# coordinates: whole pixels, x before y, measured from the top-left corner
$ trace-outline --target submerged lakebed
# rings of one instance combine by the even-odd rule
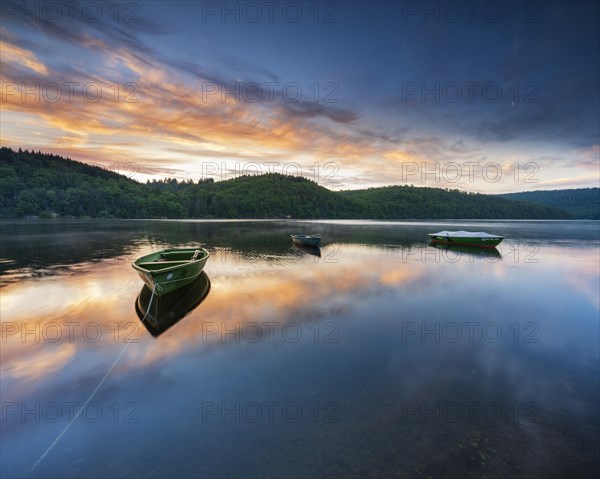
[[[599,422],[599,294],[600,242],[598,221],[461,221],[407,222],[332,221],[7,221],[2,223],[1,314],[2,477],[361,477],[365,476],[460,477],[592,477],[598,474]],[[202,245],[211,253],[202,277],[162,312],[167,328],[140,323],[138,302],[149,298],[130,262],[154,250]],[[496,251],[438,248],[428,245],[426,234],[442,230],[486,231],[506,237]],[[290,233],[321,233],[323,245],[318,253],[292,245]]]

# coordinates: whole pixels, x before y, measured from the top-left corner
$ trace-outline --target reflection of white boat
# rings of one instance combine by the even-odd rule
[[[313,235],[293,234],[291,237],[294,243],[305,246],[318,247],[321,241],[321,235],[317,234]]]
[[[456,256],[460,256],[463,254],[480,257],[489,258],[503,258],[499,250],[491,247],[487,248],[483,248],[478,246],[468,246],[448,243],[432,242],[430,246],[439,249],[451,252]]]
[[[453,231],[441,231],[441,232],[429,234],[431,241],[435,243],[439,243],[452,244],[466,246],[473,246],[494,248],[501,243],[504,237],[483,232]]]

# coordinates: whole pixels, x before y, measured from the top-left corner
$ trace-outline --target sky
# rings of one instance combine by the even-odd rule
[[[207,1],[131,2],[5,1],[1,7],[0,43],[2,112],[0,123],[2,146],[55,153],[117,171],[139,181],[172,177],[185,181],[211,177],[218,181],[246,174],[273,172],[305,176],[333,190],[409,184],[490,193],[600,186],[600,13],[598,1],[504,1],[249,1]]]

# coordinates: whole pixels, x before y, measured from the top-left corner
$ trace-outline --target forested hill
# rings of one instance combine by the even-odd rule
[[[178,182],[174,179],[139,183],[121,175],[96,167],[73,161],[54,155],[0,148],[0,216],[7,218],[21,218],[30,216],[49,217],[78,217],[157,218],[283,218],[288,216],[296,218],[344,218],[365,217],[361,205],[304,178],[274,174],[257,176],[247,176],[216,183],[210,180]]]
[[[399,186],[340,192],[331,191],[305,178],[275,174],[241,177],[219,182],[208,180],[178,182],[174,179],[139,183],[119,174],[54,155],[0,148],[0,216],[4,218],[50,217],[84,218],[92,217],[141,218],[362,218],[385,219],[450,219],[507,218],[522,219],[571,218],[570,214],[560,208],[510,200],[491,195],[471,194],[453,190]]]
[[[435,188],[403,186],[390,186],[363,190],[351,190],[342,192],[345,196],[361,203],[373,218],[455,219],[482,219],[486,218],[503,219],[567,219],[571,217],[566,211],[556,208],[537,204],[514,201],[492,195],[465,192]]]
[[[576,218],[583,219],[600,219],[600,188],[582,188],[578,189],[552,190],[515,193],[500,195],[508,200],[523,201],[555,207],[561,208],[567,211]]]

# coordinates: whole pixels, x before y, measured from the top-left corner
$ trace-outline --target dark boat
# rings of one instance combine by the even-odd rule
[[[150,334],[155,337],[160,335],[182,319],[201,304],[207,296],[210,290],[211,283],[205,272],[202,272],[196,279],[184,286],[169,294],[159,297],[154,297],[151,303],[152,291],[146,284],[139,293],[135,303],[136,313]]]
[[[312,235],[296,234],[292,234],[291,237],[293,242],[299,245],[306,246],[316,247],[320,246],[321,239],[321,235],[317,234]]]

